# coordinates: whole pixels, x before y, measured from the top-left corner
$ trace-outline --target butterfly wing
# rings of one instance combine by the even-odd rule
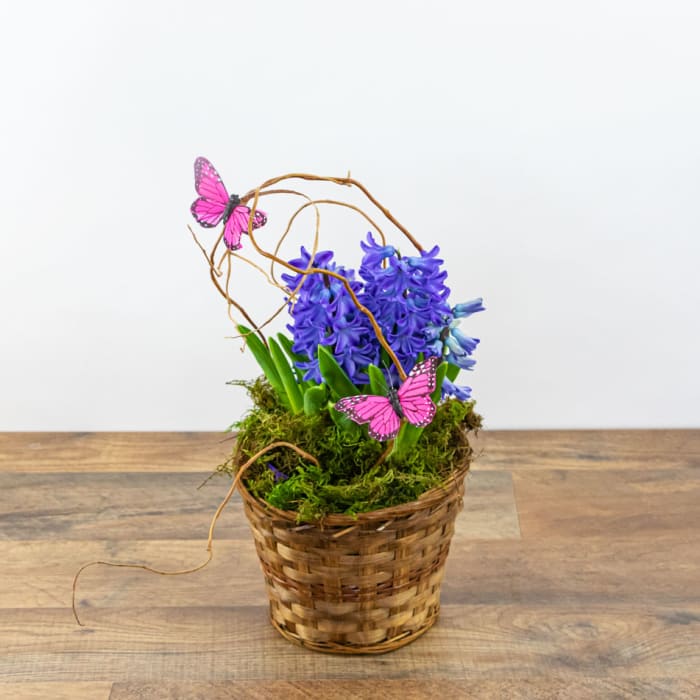
[[[246,206],[240,205],[235,207],[226,223],[224,230],[224,240],[227,247],[232,250],[236,250],[241,248],[241,234],[248,232],[248,224],[250,217],[250,209]],[[265,224],[267,220],[266,214],[260,210],[256,210],[253,220],[253,228],[255,229]]]
[[[218,173],[212,164],[205,157],[198,157],[195,161],[194,167],[195,179],[195,188],[200,197],[194,201],[191,207],[191,212],[200,225],[207,228],[215,226],[221,221],[229,199],[228,193]]]
[[[194,217],[200,225],[206,228],[210,228],[219,224],[224,213],[225,206],[221,206],[218,202],[213,202],[201,197],[192,203],[191,207],[191,211]]]
[[[223,183],[219,174],[209,160],[203,157],[198,157],[195,161],[194,165],[195,177],[195,187],[198,194],[202,197],[220,203],[224,208],[229,199],[229,195]]]
[[[402,411],[409,422],[418,427],[423,427],[431,423],[437,410],[430,396],[436,388],[436,372],[441,360],[436,357],[431,357],[414,365],[407,378],[398,391],[398,398]]]
[[[240,242],[242,233],[247,230],[248,214],[248,207],[238,206],[233,210],[224,227],[224,241],[226,246],[231,250],[236,250],[242,247]]]
[[[255,214],[253,218],[253,229],[257,229],[266,224],[267,220],[267,215],[260,210],[256,209]]]
[[[346,415],[359,424],[368,424],[369,435],[374,439],[384,441],[394,438],[398,434],[400,426],[400,419],[387,397],[372,395],[360,395],[341,398],[335,405],[336,410]]]

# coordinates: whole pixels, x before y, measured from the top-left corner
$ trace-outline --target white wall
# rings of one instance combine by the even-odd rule
[[[342,175],[351,169],[425,245],[440,244],[448,261],[454,302],[482,295],[489,310],[464,326],[483,340],[469,381],[490,428],[698,426],[700,415],[699,243],[700,207],[700,6],[697,2],[644,1],[528,2],[193,2],[75,1],[0,4],[0,172],[2,271],[0,282],[0,430],[222,429],[248,405],[240,390],[223,384],[229,378],[254,376],[255,364],[228,336],[233,331],[189,232],[193,158],[202,153],[214,161],[232,191],[246,191],[269,177],[294,170]],[[367,227],[358,219],[324,213],[325,243],[350,259]],[[240,289],[260,318],[274,304],[272,289]],[[275,216],[260,235],[275,235],[284,210],[268,207]]]

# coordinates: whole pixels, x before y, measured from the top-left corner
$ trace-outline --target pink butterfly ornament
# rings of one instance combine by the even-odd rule
[[[436,357],[431,357],[414,365],[407,378],[398,390],[390,388],[388,396],[370,395],[360,395],[345,397],[336,402],[334,409],[346,415],[358,424],[368,424],[369,436],[382,442],[397,437],[403,417],[416,427],[424,427],[432,422],[437,408],[430,397],[436,387],[436,373],[441,360]]]
[[[224,225],[224,243],[231,250],[237,250],[241,248],[241,237],[243,233],[247,233],[251,211],[249,207],[240,204],[240,199],[236,194],[229,195],[217,171],[208,159],[200,156],[194,162],[195,186],[196,191],[199,196],[191,205],[191,211],[194,217],[200,225],[206,228],[214,227],[223,221]],[[253,219],[253,228],[257,229],[267,222],[266,213],[256,209]]]

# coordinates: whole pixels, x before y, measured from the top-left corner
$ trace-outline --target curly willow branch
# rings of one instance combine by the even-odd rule
[[[229,251],[229,255],[232,257],[240,260],[246,264],[252,267],[262,274],[270,285],[283,292],[287,293],[287,288],[277,282],[261,267],[251,260],[238,253]]]
[[[211,267],[210,270],[210,277],[215,287],[226,301],[229,306],[233,306],[237,309],[259,336],[264,344],[267,346],[267,340],[261,332],[257,330],[257,326],[256,324],[242,306],[233,300],[221,286],[216,277],[215,268]]]
[[[248,234],[252,244],[258,253],[271,261],[271,276],[275,283],[274,268],[275,263],[302,276],[295,290],[291,291],[289,298],[293,299],[306,279],[311,274],[319,274],[339,280],[347,291],[357,309],[368,318],[378,340],[396,367],[401,380],[406,380],[406,374],[399,360],[387,341],[372,312],[360,302],[347,279],[338,273],[328,270],[312,267],[317,249],[320,223],[320,215],[317,204],[326,203],[347,207],[356,211],[365,217],[379,232],[384,243],[384,234],[373,220],[360,208],[350,204],[334,200],[312,200],[306,195],[295,190],[283,188],[268,189],[277,183],[291,179],[332,183],[343,186],[356,187],[420,252],[423,248],[404,226],[374,197],[364,185],[350,177],[350,172],[346,178],[321,176],[304,173],[291,173],[270,179],[240,198],[241,203],[246,204],[252,197],[253,201],[248,222]],[[297,210],[290,219],[286,229],[278,243],[274,253],[269,253],[260,247],[253,232],[253,224],[259,198],[273,194],[291,194],[304,197],[309,201]],[[297,215],[308,206],[313,206],[316,210],[316,228],[312,256],[306,269],[301,269],[281,259],[277,254],[283,241],[288,234]],[[223,231],[215,243],[209,256],[210,276],[214,285],[229,305],[229,317],[232,305],[244,316],[267,346],[267,342],[260,328],[271,322],[282,310],[283,305],[261,326],[256,325],[242,307],[232,299],[229,293],[230,271],[230,256],[225,256],[229,265],[224,289],[216,278],[219,271],[215,264],[216,252],[223,238]]]
[[[209,528],[207,544],[207,557],[204,562],[195,567],[183,570],[167,571],[154,568],[146,565],[106,561],[92,561],[82,566],[74,576],[72,588],[72,611],[78,625],[84,626],[78,615],[76,604],[77,584],[80,576],[85,569],[98,565],[122,568],[140,569],[163,576],[174,576],[190,574],[199,571],[208,565],[213,557],[213,541],[215,526],[218,519],[231,498],[243,475],[251,465],[255,463],[259,458],[268,452],[279,447],[286,447],[293,450],[305,459],[320,467],[318,460],[312,455],[292,443],[281,441],[270,444],[260,450],[240,467],[234,479],[228,492],[214,514]]]
[[[320,211],[314,202],[306,195],[297,191],[284,189],[280,190],[268,190],[265,194],[291,194],[303,197],[308,200],[306,206],[314,206],[316,217],[316,222],[311,255],[307,269],[310,269],[314,259],[318,250],[320,234]],[[286,288],[279,284],[275,278],[274,271],[274,267],[275,261],[273,260],[270,267],[270,275],[272,279],[272,283],[280,289],[289,293],[289,297],[288,301],[284,303],[267,319],[261,324],[252,329],[258,333],[275,319],[287,306],[289,302],[294,300],[307,277],[303,275],[295,289],[290,292]],[[291,227],[291,222],[290,222],[282,238],[286,235]],[[280,240],[275,251],[276,254],[282,241]],[[255,210],[252,211],[250,219],[253,220]],[[268,276],[261,268],[258,268],[263,275]],[[226,290],[228,294],[228,285]],[[235,337],[239,339],[240,335]],[[249,229],[251,225],[249,221]]]
[[[229,281],[230,277],[230,266],[225,289],[221,286],[216,278],[221,275],[220,266],[226,258],[230,265],[230,260],[227,255],[228,249],[217,267],[215,260],[217,250],[223,239],[223,229],[207,258],[210,270],[210,277],[215,287],[227,303],[227,313],[230,319],[235,323],[231,315],[230,306],[235,307],[251,327],[258,335],[266,347],[268,346],[267,340],[263,333],[259,330],[256,323],[247,312],[239,303],[232,299],[228,292]],[[199,247],[203,250],[203,248],[189,225],[188,228]]]
[[[268,346],[267,340],[261,330],[268,325],[282,312],[286,304],[281,305],[270,318],[261,324],[256,324],[242,306],[235,301],[230,294],[230,280],[231,274],[230,259],[231,251],[226,249],[218,265],[214,263],[217,250],[223,239],[223,230],[219,235],[209,255],[206,252],[190,226],[188,227],[195,241],[207,259],[210,269],[210,276],[215,287],[227,303],[227,313],[231,321],[236,325],[235,320],[231,315],[231,306],[235,307],[243,316],[251,327],[252,331],[258,334],[264,344]],[[298,191],[289,189],[273,189],[265,191],[264,195],[281,194],[289,194],[303,197],[311,202],[310,197]],[[314,204],[316,212],[316,226],[311,260],[313,260],[318,249],[320,222],[320,213]],[[222,274],[220,269],[225,259],[228,263],[225,288],[221,287],[216,278]],[[279,288],[285,290],[282,286],[278,284],[274,277],[274,271],[271,265],[271,283]],[[305,279],[304,277],[290,295],[291,299],[295,297]],[[240,256],[236,256],[255,267],[267,278],[267,274],[252,262]],[[233,336],[237,338],[242,336]]]
[[[311,200],[307,197],[309,201],[297,209],[292,215],[289,220],[286,228],[279,240],[276,246],[273,254],[277,256],[283,243],[290,231],[297,216],[305,209],[310,206],[320,204],[330,204],[348,208],[355,211],[364,217],[377,232],[379,235],[383,245],[386,245],[386,238],[383,232],[373,219],[360,208],[349,203],[338,200],[326,199]],[[270,267],[270,273],[273,279],[275,279],[274,270],[275,261],[272,261]],[[311,260],[315,258],[315,253],[311,256]]]
[[[305,173],[289,173],[266,181],[257,188],[247,193],[241,199],[241,203],[246,203],[254,196],[256,203],[259,196],[263,195],[263,190],[285,180],[294,179],[300,179],[308,181],[331,182],[340,185],[353,186],[360,190],[370,202],[376,206],[382,213],[414,246],[419,252],[424,249],[420,244],[400,222],[392,215],[390,211],[379,202],[369,191],[363,184],[350,177],[345,177],[321,176]]]
[[[195,243],[201,251],[210,268],[217,276],[221,276],[221,271],[217,268],[213,266],[210,260],[209,255],[204,247],[199,240],[196,234],[190,225],[186,226],[190,232],[193,239]]]
[[[252,327],[257,331],[257,327],[255,323],[243,307],[232,299],[229,295],[227,291],[222,288],[217,279],[222,273],[219,267],[214,264],[215,251],[223,237],[223,232],[219,237],[211,254],[207,255],[206,251],[201,244],[192,228],[188,225],[187,227],[191,234],[195,242],[202,252],[209,265],[210,276],[215,287],[224,298],[229,306],[229,318],[230,316],[230,306],[234,306]],[[263,343],[268,344],[263,334],[258,332]]]
[[[378,340],[389,356],[396,367],[402,381],[406,379],[407,375],[393,350],[387,341],[380,327],[371,311],[360,302],[347,279],[336,272],[315,267],[299,268],[268,252],[261,248],[257,242],[253,233],[253,222],[258,200],[259,193],[255,192],[254,198],[248,223],[248,234],[252,244],[260,255],[276,262],[294,272],[306,276],[313,274],[320,274],[337,279],[342,283],[350,296],[357,309],[368,317]]]

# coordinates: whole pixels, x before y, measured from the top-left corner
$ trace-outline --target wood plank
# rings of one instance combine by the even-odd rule
[[[686,605],[700,606],[700,551],[695,533],[657,538],[652,547],[645,537],[557,539],[539,540],[474,541],[458,533],[453,540],[442,588],[443,604],[494,605],[513,604],[571,606],[577,609],[647,605],[675,607],[682,619]],[[162,577],[139,570],[95,566],[85,570],[78,587],[81,614],[89,621],[94,609],[106,607],[165,606],[264,605],[266,601],[263,579],[251,537],[241,540],[214,540],[214,559],[206,569],[188,576]],[[100,541],[0,542],[0,606],[6,608],[46,608],[70,606],[72,578],[79,567],[88,561],[102,559],[145,563],[159,568],[178,569],[193,566],[205,559],[205,541],[165,540],[161,541]]]
[[[523,537],[545,539],[551,537],[621,536],[630,534],[650,538],[669,532],[700,532],[700,470],[599,470],[541,470],[514,474],[515,492]]]
[[[12,700],[45,700],[49,698],[53,700],[109,700],[112,687],[112,682],[40,682],[4,683],[0,678],[0,695],[5,698],[12,698]]]
[[[213,432],[0,432],[0,472],[61,472],[80,471],[119,472],[134,471],[171,472],[211,472],[230,455],[233,448],[233,437],[229,434]]]
[[[686,619],[673,618],[673,610],[619,609],[611,606],[603,612],[550,606],[505,605],[501,606],[444,606],[439,624],[422,638],[387,657],[325,655],[305,650],[282,639],[267,621],[265,607],[157,608],[103,609],[94,613],[92,627],[76,628],[67,609],[0,610],[0,676],[7,681],[102,681],[129,682],[253,680],[407,679],[500,679],[527,678],[678,679],[697,681],[700,677],[700,607],[689,610]]]
[[[627,680],[586,678],[573,680],[561,678],[520,678],[515,680],[477,681],[466,679],[457,681],[433,680],[398,680],[254,681],[237,681],[151,684],[115,683],[109,700],[173,700],[178,697],[193,700],[228,700],[244,698],[251,700],[269,700],[274,697],[289,700],[378,700],[424,700],[431,697],[470,700],[489,698],[513,700],[544,700],[548,699],[597,700],[612,698],[616,700],[696,700],[700,695],[700,683],[669,678],[648,680],[640,679]]]
[[[116,540],[143,539],[145,532],[152,539],[206,539],[212,516],[231,485],[227,477],[212,479],[204,488],[196,489],[207,476],[200,473],[120,473],[12,474],[0,474],[0,492],[4,501],[0,512],[0,539],[77,539]],[[250,533],[245,519],[231,517],[232,513],[243,512],[237,493],[217,525],[217,534],[224,538],[246,538]]]
[[[202,498],[192,487],[199,482],[199,475],[118,474],[94,475],[32,474],[6,478],[4,486],[21,509],[0,515],[5,542],[0,541],[0,604],[4,607],[49,607],[70,602],[70,582],[78,568],[89,561],[104,560],[145,564],[159,569],[174,570],[193,567],[205,560],[205,539],[209,522],[221,495],[192,507],[188,502],[192,495]],[[82,576],[79,592],[85,606],[125,605],[147,601],[158,606],[165,595],[171,605],[208,605],[218,602],[265,603],[262,577],[250,532],[237,495],[219,521],[214,542],[214,560],[206,570],[190,576],[161,578],[140,570],[93,566]],[[511,479],[508,473],[484,472],[469,477],[464,510],[457,519],[455,539],[492,540],[519,536]],[[109,508],[96,513],[90,499],[97,493],[108,494]],[[238,593],[231,599],[232,590],[220,582],[232,581]],[[160,508],[154,509],[150,494],[156,494]],[[199,539],[185,540],[173,538],[184,535]],[[146,541],[137,540],[145,534],[154,539]],[[24,535],[33,539],[11,541]]]
[[[110,700],[172,700],[176,698],[186,698],[190,700],[227,700],[245,698],[249,700],[267,700],[278,698],[289,700],[304,700],[316,698],[322,700],[369,700],[399,698],[406,700],[424,700],[435,692],[440,697],[462,698],[473,697],[465,694],[458,684],[448,681],[365,681],[360,680],[350,681],[333,680],[329,681],[276,681],[270,682],[250,681],[162,684],[119,683],[114,685]]]
[[[111,519],[90,519],[89,490],[91,474],[85,475],[85,482],[72,494],[63,481],[74,484],[73,475],[53,475],[33,476],[23,491],[23,497],[38,503],[38,512],[27,507],[20,519],[6,520],[2,535],[10,541],[0,541],[0,605],[4,607],[50,607],[70,604],[70,582],[78,568],[89,561],[104,560],[138,563],[161,569],[176,570],[195,566],[205,558],[205,525],[191,523],[190,514],[181,514],[171,495],[191,492],[174,488],[178,478],[169,479],[167,489],[158,491],[159,482],[140,486],[164,499],[172,497],[164,508],[169,517],[143,516],[132,501],[141,497],[139,489],[132,495],[131,482],[125,492],[120,491],[121,480],[110,474],[108,493],[115,504]],[[223,601],[260,604],[265,601],[260,570],[251,535],[240,504],[234,499],[220,520],[214,542],[214,559],[206,570],[188,577],[159,578],[141,570],[92,567],[81,578],[80,592],[84,605],[128,605],[139,600],[158,605],[165,595],[171,605],[209,605],[224,597]],[[490,540],[519,536],[510,475],[505,473],[474,473],[469,481],[464,510],[457,518],[455,540]],[[173,537],[178,533],[197,535],[200,539],[140,540],[128,539],[145,535]],[[41,519],[51,498],[62,504],[62,512]],[[12,542],[9,537],[23,534],[46,538]],[[221,581],[231,581],[238,592],[230,599],[231,591]],[[210,506],[206,522],[214,511],[214,503]],[[93,539],[72,540],[82,535]],[[160,475],[145,475],[152,479],[160,479]],[[70,539],[53,539],[68,535]]]
[[[0,472],[91,471],[149,471],[174,472],[211,471],[229,455],[232,448],[231,436],[216,432],[110,432],[92,433],[0,432]],[[665,430],[552,430],[530,431],[480,431],[479,436],[473,439],[479,458],[474,465],[481,469],[504,469],[508,470],[585,468],[590,469],[672,469],[700,467],[700,430]]]
[[[262,574],[252,537],[242,540],[214,540],[214,558],[207,567],[195,573],[181,576],[160,576],[138,569],[97,566],[87,568],[79,579],[77,590],[80,613],[88,622],[93,608],[143,606],[179,606],[190,607],[220,605],[265,605],[267,601]],[[180,570],[193,567],[206,560],[206,541],[182,540],[155,540],[151,541],[104,541],[0,542],[0,608],[52,608],[71,605],[73,577],[82,565],[94,560],[105,560],[143,564],[166,570]]]
[[[548,698],[590,700],[613,697],[617,700],[674,700],[695,700],[700,694],[700,683],[675,679],[631,680],[603,679],[562,679],[521,678],[516,680],[474,681],[467,679],[456,682],[440,680],[422,681],[418,680],[290,681],[244,681],[157,683],[66,683],[54,682],[0,683],[0,690],[6,697],[18,700],[160,700],[183,698],[190,700],[228,700],[243,698],[251,700],[266,700],[283,697],[289,700],[319,699],[338,700],[374,700],[378,698],[404,700],[422,700],[427,697],[446,697],[469,700],[485,698],[507,698],[511,700],[535,700]]]
[[[648,606],[651,611],[658,605],[675,608],[678,619],[684,619],[686,606],[700,606],[700,551],[696,532],[686,531],[656,538],[652,542],[646,537],[595,537],[532,539],[513,541],[471,542],[457,537],[452,543],[442,587],[442,601],[450,604],[502,606],[519,604],[544,608],[549,605],[582,610]]]
[[[464,510],[458,517],[456,524],[456,536],[476,540],[519,539],[521,535],[515,499],[512,476],[509,472],[484,471],[474,468],[468,474],[465,483]]]
[[[668,469],[700,468],[700,429],[664,429],[660,430],[539,430],[517,431],[480,431],[479,436],[473,443],[478,456],[474,464],[475,469],[504,469],[510,471],[532,470],[573,469],[605,470]]]
[[[58,539],[63,540],[118,540],[143,539],[146,532],[151,539],[206,539],[211,518],[231,484],[227,477],[212,478],[203,489],[197,490],[205,475],[198,473],[48,473],[18,474],[0,473],[0,491],[4,504],[0,510],[0,540]],[[475,471],[467,480],[464,511],[460,516],[458,527],[473,539],[516,538],[520,536],[511,477],[509,473]],[[225,539],[249,539],[251,534],[242,512],[240,497],[236,494],[217,524],[216,536]]]
[[[263,579],[239,501],[231,504],[220,520],[211,566],[193,575],[167,578],[129,569],[88,568],[78,590],[85,629],[75,625],[69,608],[72,577],[79,565],[93,558],[130,560],[176,570],[202,562],[210,517],[228,487],[227,479],[217,480],[199,492],[196,488],[212,467],[212,444],[225,456],[232,444],[216,442],[218,434],[23,434],[26,442],[0,434],[0,585],[0,697],[105,697],[112,681],[111,697],[302,697],[423,697],[435,694],[458,697],[691,698],[700,697],[700,550],[697,545],[700,532],[700,431],[546,431],[484,434],[487,453],[474,465],[447,566],[441,621],[425,637],[387,657],[339,657],[311,653],[285,641],[269,626]],[[23,459],[29,474],[16,472]]]

